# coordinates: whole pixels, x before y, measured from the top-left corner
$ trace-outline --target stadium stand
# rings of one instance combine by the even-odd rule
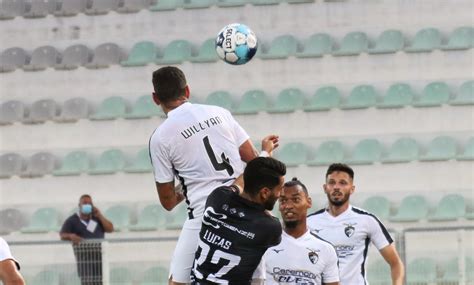
[[[253,90],[249,90],[245,92],[240,100],[239,104],[234,111],[235,114],[257,114],[258,112],[265,111],[268,107],[268,97],[264,90],[255,89]]]
[[[87,6],[87,0],[63,0],[60,2],[56,2],[59,4],[59,8],[55,11],[54,10],[54,15],[60,17],[66,17],[75,16],[80,13],[84,12]]]
[[[305,104],[304,111],[327,111],[334,108],[338,108],[340,104],[341,100],[341,96],[340,92],[337,87],[331,86],[323,87],[317,89],[315,93],[309,100],[308,104]]]
[[[84,151],[74,151],[69,153],[62,159],[61,166],[53,171],[52,174],[55,176],[68,176],[79,175],[86,172],[89,168],[89,159],[88,154]]]
[[[156,58],[158,50],[154,43],[150,41],[142,41],[135,44],[129,54],[126,60],[120,62],[121,65],[125,67],[134,66],[144,66],[154,61]]]
[[[351,32],[344,36],[340,44],[339,49],[333,52],[333,55],[338,56],[351,56],[358,55],[363,52],[367,52],[369,45],[369,41],[367,35],[363,32],[357,31],[355,32]]]
[[[62,54],[61,62],[56,64],[53,68],[60,70],[71,70],[76,69],[80,66],[84,66],[90,62],[92,57],[92,53],[88,47],[82,44],[76,44],[66,48]]]
[[[333,40],[329,34],[323,33],[312,34],[308,39],[304,40],[302,44],[302,51],[298,50],[295,54],[296,57],[301,58],[321,57],[326,54],[330,54],[334,45]]]
[[[296,111],[297,109],[301,109],[304,105],[305,97],[304,93],[298,88],[288,88],[281,91],[278,95],[276,99],[271,106],[267,110],[267,112],[272,113],[288,113]]]
[[[226,109],[230,111],[234,110],[233,109],[233,104],[232,97],[230,93],[226,91],[215,91],[210,94],[206,97],[205,104],[210,105],[215,105]]]
[[[399,51],[403,49],[404,45],[404,40],[402,32],[399,30],[387,30],[382,32],[376,40],[374,47],[368,49],[369,54],[379,54],[394,53]]]
[[[407,279],[407,284],[430,284],[437,281],[437,277],[436,262],[430,258],[418,258],[408,263],[406,271]]]
[[[122,151],[118,149],[110,149],[104,151],[99,157],[95,163],[95,164],[88,172],[89,174],[94,175],[113,174],[123,169],[125,165],[125,159],[124,155]]]
[[[390,217],[389,220],[395,222],[415,222],[425,218],[428,213],[428,204],[426,200],[423,196],[417,195],[411,195],[404,198],[399,206],[395,215]]]
[[[29,109],[29,114],[23,121],[24,123],[33,124],[43,123],[49,120],[53,120],[60,112],[60,108],[55,100],[49,99],[43,99],[34,102]]]
[[[28,158],[26,168],[19,176],[30,178],[36,177],[40,177],[51,173],[58,165],[58,161],[57,157],[53,154],[48,152],[39,152],[34,154]]]
[[[11,72],[18,68],[20,68],[27,64],[29,60],[29,57],[24,49],[17,47],[13,47],[7,49],[3,51],[0,57],[0,72]]]
[[[302,143],[296,142],[294,143],[288,143],[284,145],[281,149],[275,153],[275,157],[280,160],[284,162],[288,167],[294,167],[303,164],[305,164],[308,156],[308,147]]]
[[[137,223],[129,227],[131,231],[153,231],[164,228],[166,224],[166,219],[163,208],[155,204],[149,205],[142,209],[139,214],[137,218]]]
[[[124,59],[124,55],[122,50],[117,44],[113,43],[105,43],[96,47],[94,51],[94,55],[92,61],[84,66],[93,69],[106,68],[111,65],[118,64]]]
[[[296,53],[298,46],[298,40],[291,35],[283,35],[276,38],[271,42],[269,46],[262,46],[262,51],[258,53],[258,57],[262,59],[283,59],[293,55]]]
[[[314,157],[307,162],[308,165],[313,166],[319,166],[328,165],[332,163],[339,162],[343,162],[345,155],[345,151],[343,146],[340,141],[327,141],[319,145],[315,152]]]
[[[386,198],[382,196],[371,196],[364,201],[362,205],[362,209],[366,210],[369,212],[374,214],[379,218],[383,220],[387,220],[390,215],[391,205],[390,206],[390,201]]]
[[[440,47],[441,45],[441,34],[439,30],[435,28],[424,28],[416,33],[416,34],[412,41],[411,45],[407,46],[404,50],[407,52],[430,52]]]
[[[429,218],[429,220],[434,221],[443,221],[456,220],[460,218],[464,217],[465,213],[466,206],[465,199],[463,196],[456,194],[448,194],[442,198],[436,206],[435,211]]]
[[[111,120],[119,118],[124,117],[127,111],[128,107],[127,101],[123,97],[119,96],[113,96],[103,100],[98,107],[95,113],[89,117],[92,120]]]
[[[41,208],[35,211],[31,217],[27,226],[22,228],[21,231],[23,233],[33,234],[34,233],[44,233],[52,231],[59,231],[59,214],[57,210],[53,208],[49,207],[47,208]]]
[[[211,38],[203,42],[199,48],[197,52],[197,54],[192,55],[189,59],[191,62],[196,63],[205,63],[214,62],[218,60],[217,53],[216,55],[215,48],[215,39]]]
[[[381,102],[377,104],[377,108],[401,108],[412,104],[415,97],[415,95],[410,85],[405,83],[396,83],[391,85],[383,97]]]
[[[367,164],[371,164],[379,161],[382,155],[382,146],[380,142],[376,139],[366,139],[357,143],[352,152],[352,155],[348,158],[346,162],[352,165]]]
[[[152,166],[151,164],[149,151],[148,147],[145,147],[138,151],[135,158],[133,160],[130,165],[126,166],[124,169],[125,172],[130,173],[145,173],[152,172]]]
[[[0,105],[0,125],[6,125],[22,121],[25,116],[26,112],[27,114],[27,109],[23,102],[16,100],[11,100],[5,102]]]
[[[20,155],[16,153],[5,153],[0,156],[0,178],[9,178],[12,176],[21,174],[24,169],[26,165],[26,163],[21,155]]]
[[[55,1],[33,0],[25,2],[27,3],[25,12],[22,17],[29,18],[40,18],[45,17],[49,14],[52,14],[56,9],[56,1]]]
[[[138,98],[134,103],[130,112],[124,115],[126,119],[141,119],[160,116],[163,117],[164,115],[163,111],[158,107],[154,103],[151,95],[143,95]]]
[[[376,105],[378,96],[377,93],[372,85],[360,85],[353,88],[349,95],[343,103],[341,107],[343,109],[360,109],[372,107]]]
[[[84,119],[89,117],[90,110],[89,103],[85,98],[78,97],[74,98],[68,99],[62,104],[61,108],[61,113],[53,119],[57,122],[76,122],[81,119]]]
[[[105,211],[104,215],[112,222],[114,226],[114,230],[119,231],[123,231],[128,229],[130,225],[130,218],[131,214],[130,212],[130,208],[124,205],[117,205],[110,207]]]

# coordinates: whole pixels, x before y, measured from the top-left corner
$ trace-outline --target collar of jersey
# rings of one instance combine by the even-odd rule
[[[179,114],[181,112],[186,111],[192,104],[190,102],[186,102],[184,103],[172,110],[168,112],[167,117],[174,116],[172,115]]]
[[[297,238],[295,238],[284,231],[283,232],[282,234],[286,236],[288,238],[295,241],[298,241],[306,238],[310,233],[309,229],[307,229],[305,233],[299,237]]]
[[[350,213],[352,212],[352,205],[349,205],[349,206],[344,212],[339,215],[335,217],[330,214],[329,212],[329,208],[326,208],[325,214],[329,217],[333,219],[340,219],[344,217]]]

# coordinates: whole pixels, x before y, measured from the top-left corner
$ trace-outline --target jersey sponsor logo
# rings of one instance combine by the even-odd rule
[[[207,230],[206,230],[202,238],[210,243],[218,246],[225,249],[229,249],[232,244],[232,242],[225,239],[214,233]]]
[[[345,258],[354,254],[352,251],[354,250],[355,246],[353,245],[336,245],[334,246],[335,248],[339,259],[340,258]]]
[[[355,232],[355,228],[354,225],[358,224],[356,223],[345,223],[343,224],[347,227],[344,228],[344,232],[347,237],[352,237]]]
[[[254,239],[255,237],[255,233],[254,233],[240,229],[235,226],[229,224],[223,221],[227,219],[227,215],[219,213],[216,212],[213,207],[207,207],[204,212],[202,223],[216,229],[220,229],[222,227],[226,228],[231,231],[235,232],[249,239]]]
[[[319,275],[317,275],[309,271],[301,270],[285,269],[277,267],[274,267],[272,271],[272,275],[275,281],[279,284],[284,284],[289,283],[287,284],[309,285],[315,285]]]
[[[214,117],[212,117],[206,120],[197,123],[188,127],[182,131],[181,130],[181,135],[186,139],[190,138],[193,135],[209,128],[216,125],[222,124],[222,119],[218,116]]]
[[[316,232],[317,233],[318,233],[324,229],[312,229],[312,231]]]
[[[272,249],[274,252],[278,254],[280,252],[285,250],[283,249]]]
[[[310,261],[314,264],[316,264],[318,262],[319,258],[319,253],[318,255],[319,250],[315,250],[308,248],[306,249],[310,252],[308,252],[308,257]]]

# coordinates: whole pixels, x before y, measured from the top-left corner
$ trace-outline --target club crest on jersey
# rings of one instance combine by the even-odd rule
[[[356,224],[357,223],[350,224],[350,223],[348,224],[343,224],[347,227],[344,228],[344,232],[347,237],[352,237],[355,232],[354,224],[355,226]]]
[[[319,257],[318,253],[314,250],[307,248],[309,250],[308,255],[309,260],[314,264],[318,263]]]

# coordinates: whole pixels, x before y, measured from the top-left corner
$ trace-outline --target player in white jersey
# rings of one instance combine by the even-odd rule
[[[0,280],[6,285],[24,285],[25,283],[19,271],[20,267],[18,262],[14,259],[12,255],[9,247],[6,241],[2,238],[0,238]]]
[[[312,201],[308,194],[306,186],[294,177],[293,180],[285,183],[279,199],[279,208],[283,221],[284,229],[281,242],[276,246],[269,248],[266,252],[263,259],[266,269],[265,285],[278,285],[282,284],[295,285],[303,284],[312,285],[339,285],[339,275],[338,260],[336,252],[332,244],[322,239],[308,230],[306,221],[307,211],[311,206]]]
[[[326,175],[326,182],[323,187],[328,199],[328,207],[318,211],[308,216],[308,226],[321,237],[335,245],[339,260],[341,285],[357,285],[368,284],[365,267],[369,243],[374,244],[390,267],[391,271],[392,284],[403,285],[404,273],[404,267],[394,245],[392,238],[384,226],[376,216],[361,209],[351,206],[349,202],[350,195],[356,190],[353,183],[354,172],[348,165],[337,163],[329,166]]]
[[[170,269],[170,284],[182,284],[189,283],[192,265],[196,250],[203,211],[207,196],[218,187],[231,185],[234,181],[243,171],[245,163],[258,156],[257,152],[247,134],[227,110],[216,106],[192,104],[188,101],[190,93],[185,76],[179,68],[167,66],[159,69],[153,73],[153,83],[154,89],[153,98],[156,104],[160,106],[167,115],[167,119],[157,128],[150,138],[149,147],[159,199],[165,210],[171,210],[184,199],[188,207],[188,219],[184,224],[172,258]],[[182,191],[175,191],[175,177],[180,181]],[[278,138],[273,136],[268,138],[277,144]]]

